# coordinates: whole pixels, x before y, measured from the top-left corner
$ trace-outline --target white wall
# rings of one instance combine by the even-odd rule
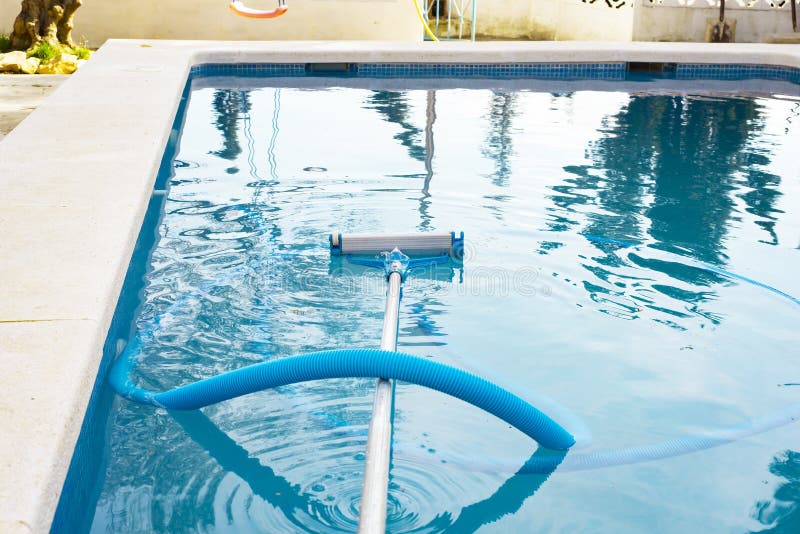
[[[652,6],[648,0],[642,0],[642,4],[636,6],[633,33],[633,40],[648,41],[671,41],[703,42],[705,38],[706,21],[710,18],[718,19],[719,13],[718,7],[709,7],[707,2],[697,2],[693,5],[685,7],[666,5]],[[736,19],[735,42],[745,43],[752,42],[762,42],[767,35],[779,33],[791,33],[792,29],[789,2],[781,9],[770,8],[763,0],[751,8],[742,8],[735,1],[726,1],[725,19]]]
[[[633,20],[633,10],[628,4],[618,9],[608,8],[603,0],[597,0],[594,4],[585,3],[580,0],[478,0],[477,18],[478,22],[476,32],[479,38],[507,39],[554,40],[585,40],[630,41],[632,36]],[[466,18],[472,18],[468,9]]]
[[[654,41],[701,42],[705,39],[706,19],[718,17],[718,0],[610,0],[612,8],[603,0],[596,0],[592,3],[575,0],[478,0],[477,35],[485,38],[504,39],[560,40]],[[791,32],[790,5],[787,1],[782,9],[771,6],[772,0],[726,0],[726,18],[734,18],[737,22],[735,34],[736,42],[762,42],[766,35]],[[467,8],[467,19],[472,14]]]
[[[285,40],[354,39],[404,41],[420,41],[423,35],[411,0],[288,0],[289,12],[275,20],[255,20],[238,17],[228,10],[228,0],[85,0],[76,17],[75,38],[87,37],[91,46],[98,46],[109,38],[218,39],[233,40]],[[628,0],[620,8],[609,8],[604,0],[596,0],[591,4],[576,0],[478,0],[478,38],[550,40],[665,41],[704,41],[706,19],[718,16],[717,7],[707,7],[710,0],[659,0],[655,6],[648,0]],[[738,6],[739,0],[727,0],[726,17],[737,19],[736,42],[761,42],[766,35],[791,32],[791,20],[788,1],[783,9],[768,8],[769,0],[756,0],[756,7],[745,9]],[[20,0],[0,0],[0,31],[9,31],[19,10]],[[273,8],[278,0],[246,0],[252,7]],[[472,12],[468,7],[466,14],[468,20]],[[470,36],[467,24],[464,36]],[[612,0],[617,6],[622,0]]]
[[[84,4],[76,14],[74,36],[76,40],[85,37],[91,46],[98,46],[110,38],[205,39],[240,40],[363,40],[420,41],[423,34],[411,0],[286,0],[290,11],[276,19],[247,19],[235,15],[228,9],[228,0],[84,0]],[[21,4],[20,0],[0,0],[0,31],[10,31]],[[254,8],[271,9],[277,5],[277,0],[245,0],[246,4]]]

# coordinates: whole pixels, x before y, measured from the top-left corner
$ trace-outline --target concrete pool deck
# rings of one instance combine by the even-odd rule
[[[3,426],[0,444],[0,532],[41,532],[49,529],[93,385],[111,319],[190,67],[202,63],[339,62],[467,63],[574,62],[658,62],[758,64],[800,68],[800,45],[664,43],[517,42],[466,43],[294,42],[191,42],[127,40],[107,42],[80,72],[73,75],[0,143],[0,357],[0,415]]]

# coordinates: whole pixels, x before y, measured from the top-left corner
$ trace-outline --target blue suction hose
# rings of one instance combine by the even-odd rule
[[[193,410],[259,391],[285,385],[321,379],[353,377],[395,379],[428,387],[465,401],[494,415],[518,429],[547,449],[567,451],[575,442],[574,437],[550,417],[512,393],[486,380],[459,369],[403,353],[369,349],[328,350],[256,364],[160,393],[138,387],[130,380],[130,374],[142,351],[142,332],[131,340],[110,371],[109,382],[120,395],[133,401],[174,410]],[[384,241],[399,242],[430,253],[441,252],[439,256],[412,260],[395,247],[391,253],[385,253],[383,260],[372,260],[363,264],[385,269],[387,275],[396,269],[404,278],[409,269],[447,261],[451,253],[459,257],[463,252],[463,231],[459,236],[452,232],[448,234],[434,234],[410,237],[406,235],[349,235],[345,241],[340,233],[330,237],[332,253],[363,252],[371,247],[386,250]]]
[[[262,390],[295,383],[322,379],[352,377],[391,378],[424,386],[447,394],[474,405],[496,416],[524,433],[546,448],[556,450],[566,450],[575,443],[573,436],[545,414],[519,397],[488,381],[467,372],[442,364],[403,353],[366,349],[328,350],[251,365],[161,393],[139,388],[130,379],[130,372],[142,350],[140,336],[135,336],[110,370],[109,380],[115,391],[129,400],[173,410],[193,410]]]

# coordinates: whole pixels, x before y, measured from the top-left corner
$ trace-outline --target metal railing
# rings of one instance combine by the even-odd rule
[[[473,43],[476,39],[477,17],[477,0],[427,0],[424,16],[433,33],[441,40],[461,40],[465,38],[464,33],[465,28],[468,24],[470,39]]]

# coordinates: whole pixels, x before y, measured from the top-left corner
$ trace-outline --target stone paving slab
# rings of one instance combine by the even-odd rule
[[[64,75],[24,75],[2,74],[0,78],[0,141],[35,109],[38,105],[62,84],[70,76]]]

